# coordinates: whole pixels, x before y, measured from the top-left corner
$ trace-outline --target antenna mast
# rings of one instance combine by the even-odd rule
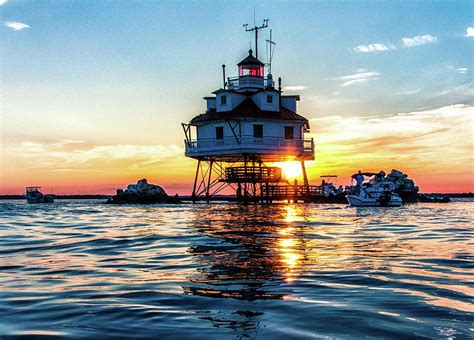
[[[263,22],[262,26],[257,27],[256,24],[253,28],[249,29],[248,26],[248,24],[244,24],[243,27],[245,28],[246,32],[250,32],[255,31],[255,56],[258,60],[258,31],[264,28],[268,27],[268,23],[269,19],[264,19]]]
[[[272,31],[270,28],[270,39],[267,39],[266,41],[268,46],[267,47],[267,55],[268,61],[269,71],[270,75],[272,72],[272,68],[271,70],[273,56],[276,43],[273,41],[272,40]]]

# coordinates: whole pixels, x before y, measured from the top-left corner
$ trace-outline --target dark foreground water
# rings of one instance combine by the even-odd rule
[[[95,201],[59,201],[51,205],[30,205],[18,201],[0,202],[0,335],[38,335],[100,338],[104,337],[239,338],[412,338],[421,337],[459,339],[471,338],[474,331],[474,202],[456,202],[448,204],[421,204],[398,208],[369,208],[359,209],[335,205],[284,205],[243,207],[231,204],[159,206],[107,206]]]

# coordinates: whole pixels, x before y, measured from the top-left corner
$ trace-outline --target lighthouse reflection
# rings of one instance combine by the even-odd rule
[[[278,207],[272,206],[245,207],[239,206],[220,207],[221,215],[217,215],[213,207],[197,210],[194,220],[194,228],[203,236],[202,240],[190,246],[189,251],[194,258],[193,262],[201,264],[188,280],[188,285],[183,287],[185,293],[202,297],[238,300],[239,302],[232,303],[238,310],[226,312],[212,313],[201,317],[209,320],[217,327],[227,327],[243,330],[246,335],[249,330],[258,328],[259,319],[263,314],[259,309],[262,300],[279,300],[291,292],[291,282],[296,280],[305,260],[304,249],[304,239],[298,237],[298,229],[292,221],[298,213],[295,208],[282,205]]]

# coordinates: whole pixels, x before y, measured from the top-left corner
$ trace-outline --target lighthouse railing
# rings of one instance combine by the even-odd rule
[[[273,80],[266,77],[259,77],[247,75],[243,76],[229,77],[228,78],[227,86],[228,84],[228,89],[232,90],[236,90],[240,88],[263,88],[268,86],[273,85]]]
[[[314,154],[314,142],[312,138],[308,139],[288,139],[276,137],[268,137],[258,138],[251,136],[242,136],[238,142],[235,137],[231,137],[220,139],[214,139],[214,138],[185,141],[186,150],[186,154],[193,154],[204,153],[210,151],[222,151],[242,149],[258,151],[272,151],[276,153],[295,153],[293,152]]]

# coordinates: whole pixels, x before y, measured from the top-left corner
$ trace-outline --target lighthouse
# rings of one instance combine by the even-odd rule
[[[303,186],[309,194],[309,187],[304,161],[314,160],[314,143],[312,138],[304,138],[310,129],[308,120],[297,113],[297,103],[300,99],[299,95],[283,95],[280,77],[277,88],[271,72],[271,66],[265,64],[257,58],[257,52],[250,49],[247,54],[237,65],[238,76],[225,78],[225,68],[223,64],[223,82],[222,87],[213,92],[211,96],[204,97],[207,108],[205,112],[196,116],[187,124],[182,124],[185,135],[185,156],[197,160],[192,196],[193,201],[204,198],[208,201],[229,186],[234,190],[238,200],[245,202],[265,200],[271,189],[293,185],[283,176],[281,167],[274,166],[274,162],[297,161],[301,164],[304,179]],[[262,26],[249,29],[245,26],[247,31],[254,31],[257,45],[258,31],[266,26],[268,19]]]

